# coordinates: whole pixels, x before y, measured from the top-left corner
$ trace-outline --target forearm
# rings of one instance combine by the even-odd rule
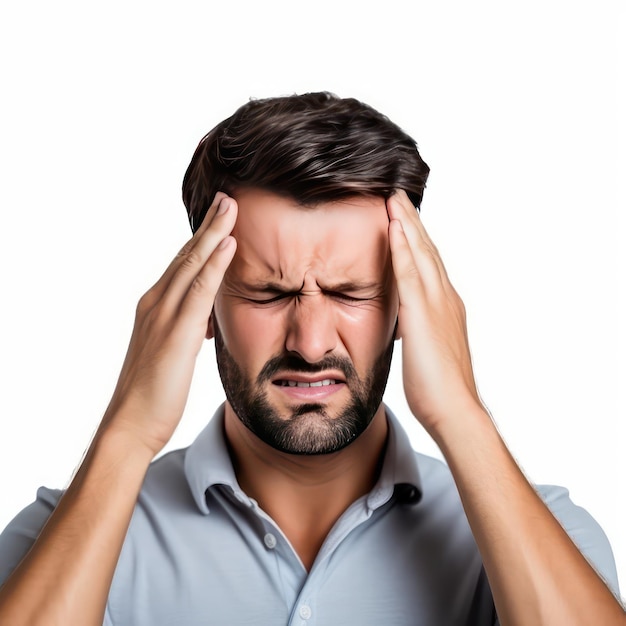
[[[102,624],[109,588],[138,494],[152,456],[148,449],[137,444],[131,435],[108,428],[98,433],[80,469],[30,551],[0,590],[0,623],[14,626],[43,624],[80,625]]]
[[[570,626],[596,624],[614,625],[626,623],[624,612],[607,587],[586,560],[528,482],[511,456],[488,415],[477,407],[458,419],[448,421],[433,434],[452,471],[472,530],[484,562],[500,621],[504,626],[519,625],[566,624]]]
[[[237,214],[237,202],[218,191],[200,227],[172,261],[159,280],[140,298],[130,344],[113,397],[98,433],[80,469],[31,549],[0,590],[0,623],[14,626],[102,624],[109,589],[140,489],[151,459],[169,440],[182,416],[198,352],[211,327],[209,321],[216,293],[236,250],[236,241],[228,234],[233,230]]]

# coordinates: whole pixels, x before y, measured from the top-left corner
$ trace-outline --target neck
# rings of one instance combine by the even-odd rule
[[[387,437],[387,422],[382,404],[367,429],[352,443],[340,451],[325,455],[305,456],[283,453],[267,445],[244,426],[227,403],[225,413],[225,429],[238,482],[247,495],[255,499],[263,510],[277,523],[300,557],[304,566],[309,569],[330,529],[345,510],[356,500],[369,492],[377,480]]]

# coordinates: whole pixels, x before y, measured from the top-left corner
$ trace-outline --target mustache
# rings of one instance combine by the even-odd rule
[[[312,374],[332,369],[341,371],[345,376],[347,381],[356,377],[356,371],[350,360],[346,357],[342,357],[337,355],[330,355],[315,363],[310,363],[295,354],[282,354],[270,359],[263,367],[257,377],[258,384],[271,380],[278,372],[283,371],[298,372]]]

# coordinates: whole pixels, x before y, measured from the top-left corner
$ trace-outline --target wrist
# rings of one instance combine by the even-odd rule
[[[120,415],[116,415],[115,419],[105,416],[95,436],[91,448],[104,451],[127,462],[133,462],[140,466],[148,466],[160,449],[153,445],[141,434],[133,423],[125,419]]]
[[[499,436],[497,429],[491,417],[483,405],[474,402],[468,402],[467,404],[461,405],[433,423],[429,431],[430,435],[446,457],[460,447],[464,447],[473,443],[483,441],[491,435]]]
[[[95,437],[103,437],[116,440],[127,448],[132,455],[147,457],[151,461],[162,449],[168,442],[174,429],[170,424],[164,424],[164,420],[153,415],[153,410],[148,409],[136,401],[126,399],[122,402],[112,402],[107,409]]]

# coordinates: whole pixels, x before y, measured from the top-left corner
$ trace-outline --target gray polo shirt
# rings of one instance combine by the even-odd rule
[[[414,452],[402,427],[388,409],[389,439],[379,480],[371,492],[353,503],[335,524],[308,573],[281,530],[238,485],[223,437],[223,406],[189,448],[168,453],[151,464],[140,495],[113,580],[106,611],[106,626],[212,625],[299,626],[497,625],[493,602],[480,557],[449,471],[442,462]],[[610,546],[601,528],[586,511],[574,505],[563,487],[541,487],[538,491],[582,551],[616,592],[617,576]],[[6,578],[31,545],[63,492],[41,488],[34,503],[22,511],[0,536],[0,583]]]

